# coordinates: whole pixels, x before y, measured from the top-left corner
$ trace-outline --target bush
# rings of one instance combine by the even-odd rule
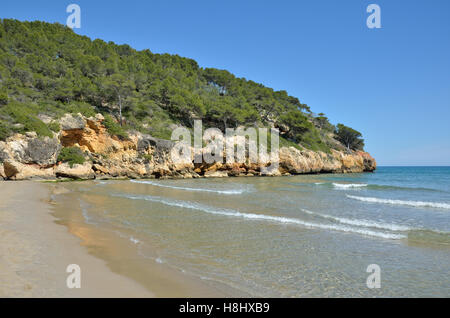
[[[70,113],[75,114],[80,113],[86,117],[92,117],[96,115],[96,113],[95,109],[92,105],[82,102],[73,102],[67,105],[64,105],[65,110]]]
[[[72,168],[74,164],[82,164],[86,161],[85,160],[83,153],[80,148],[76,147],[67,147],[62,149],[59,155],[57,160],[63,162],[68,163],[71,168]]]
[[[4,126],[1,122],[0,125],[0,140],[4,140],[11,135],[12,132],[11,131],[8,127]]]
[[[48,128],[54,132],[58,133],[60,130],[60,124],[58,122],[54,121],[52,121],[52,122],[48,124]]]
[[[139,156],[143,159],[144,159],[145,162],[150,162],[152,160],[153,156],[152,154],[143,154]]]
[[[117,136],[122,139],[127,139],[128,135],[124,128],[117,123],[113,118],[111,115],[107,114],[104,116],[105,120],[104,119],[103,123],[107,129],[109,134],[112,135]]]
[[[32,131],[36,132],[38,136],[43,137],[45,136],[52,137],[53,135],[48,126],[37,117],[33,111],[32,108],[20,103],[14,102],[15,103],[10,103],[2,108],[2,112],[8,116],[12,118],[13,122],[20,124],[24,127],[17,129],[17,132],[22,133]]]

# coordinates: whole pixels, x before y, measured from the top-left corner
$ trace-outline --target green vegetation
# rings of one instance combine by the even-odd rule
[[[122,138],[127,138],[127,131],[135,130],[161,138],[170,138],[171,128],[174,124],[182,124],[192,129],[194,119],[202,119],[205,128],[212,127],[223,128],[241,126],[276,127],[280,129],[282,142],[315,150],[330,151],[336,144],[333,139],[334,127],[322,113],[317,116],[311,112],[310,107],[284,91],[277,91],[247,79],[236,77],[227,71],[210,68],[200,68],[196,61],[176,55],[155,54],[148,50],[137,51],[126,45],[122,45],[78,35],[64,25],[41,22],[23,22],[3,18],[0,22],[0,140],[13,133],[34,130],[41,136],[51,135],[57,128],[54,124],[46,125],[39,119],[43,115],[57,119],[65,113],[81,113],[88,117],[100,112],[105,116],[105,124],[109,132]]]
[[[107,129],[110,134],[113,135],[117,136],[122,139],[124,139],[128,138],[128,135],[125,129],[117,123],[116,122],[111,116],[107,114],[103,123]]]
[[[152,160],[153,156],[154,155],[148,154],[143,154],[139,156],[143,159],[144,159],[145,162],[150,162]]]
[[[51,131],[48,126],[37,117],[37,106],[33,105],[28,106],[24,104],[13,101],[4,106],[0,108],[0,116],[2,131],[5,133],[6,137],[11,134],[15,132],[23,133],[28,131],[32,131],[36,132],[38,136],[44,137],[45,136],[52,137],[53,135]]]
[[[358,150],[362,150],[364,146],[364,140],[360,137],[363,135],[359,132],[353,129],[342,124],[338,124],[337,127],[336,133],[337,137],[338,140],[348,148],[346,149]]]
[[[57,160],[66,163],[68,163],[71,168],[72,168],[74,164],[82,164],[86,161],[85,160],[83,153],[81,149],[77,147],[67,147],[62,149],[59,155]]]
[[[54,121],[48,124],[48,128],[54,132],[59,132],[60,130],[60,124],[58,122]]]

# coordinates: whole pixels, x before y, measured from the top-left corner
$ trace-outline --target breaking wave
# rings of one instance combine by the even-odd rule
[[[332,215],[323,214],[310,211],[305,209],[300,209],[304,212],[311,215],[333,220],[340,223],[357,226],[362,227],[375,228],[394,231],[409,231],[413,229],[413,228],[407,226],[395,224],[380,222],[370,220],[358,219],[352,219],[330,216]]]
[[[365,202],[374,203],[379,203],[395,205],[399,205],[417,207],[427,207],[445,209],[450,209],[450,204],[446,203],[435,202],[413,201],[402,200],[388,199],[383,199],[371,197],[363,197],[351,195],[345,195],[349,198]]]
[[[366,187],[369,185],[365,184],[348,184],[332,183],[334,187],[338,188],[339,189],[344,189],[359,188]]]
[[[332,230],[343,232],[354,233],[386,239],[403,239],[407,236],[400,234],[388,233],[365,229],[351,227],[351,226],[335,224],[326,224],[303,221],[301,219],[277,216],[249,213],[243,213],[236,210],[224,209],[216,208],[198,203],[164,198],[156,196],[144,195],[113,195],[134,200],[143,200],[160,203],[166,205],[195,210],[205,212],[210,214],[241,218],[251,220],[275,222],[276,223],[300,225],[309,228]]]
[[[194,188],[188,187],[174,186],[163,184],[156,182],[151,181],[129,180],[134,183],[147,184],[155,186],[169,188],[173,189],[189,191],[202,192],[209,192],[223,194],[230,195],[234,195],[241,194],[245,192],[247,192],[248,191],[244,189],[224,190],[207,189],[203,188]]]

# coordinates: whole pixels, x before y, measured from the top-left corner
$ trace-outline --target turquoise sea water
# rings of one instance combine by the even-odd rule
[[[450,296],[450,167],[381,167],[374,173],[356,174],[303,175],[289,177],[241,178],[178,180],[94,181],[67,185],[75,192],[87,223],[107,229],[136,244],[138,251],[136,257],[149,258],[198,277],[209,283],[220,282],[254,296],[295,297],[397,296],[401,297]],[[366,284],[367,268],[372,263],[381,267],[381,289],[369,289]]]

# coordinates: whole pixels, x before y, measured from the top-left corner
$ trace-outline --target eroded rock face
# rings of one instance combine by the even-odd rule
[[[37,138],[33,132],[22,135],[18,134],[9,138],[6,142],[0,142],[0,163],[0,178],[18,180],[38,178],[42,179],[67,178],[79,179],[138,178],[187,178],[241,176],[254,176],[263,175],[276,176],[296,174],[334,172],[339,173],[372,171],[376,169],[376,162],[369,154],[361,151],[347,153],[334,150],[329,153],[300,150],[293,147],[281,147],[279,154],[279,168],[275,167],[268,162],[263,167],[255,163],[227,163],[223,162],[205,163],[194,163],[194,152],[191,147],[191,159],[183,162],[172,161],[175,152],[174,142],[160,139],[138,133],[132,133],[127,140],[122,140],[109,134],[103,124],[104,117],[99,114],[88,119],[80,115],[67,114],[60,120],[61,130],[56,138]],[[57,157],[62,147],[76,146],[82,149],[85,154],[87,162],[82,165],[75,165],[71,167],[65,163],[57,163]],[[209,151],[205,148],[201,152],[204,156]],[[222,150],[219,156],[225,156]]]
[[[7,139],[9,140],[0,144],[0,159],[3,160],[12,159],[21,163],[28,164],[36,164],[42,166],[48,166],[56,164],[57,157],[61,148],[61,144],[57,138],[51,138],[47,137],[41,138],[37,138],[31,134],[23,135],[17,134]]]
[[[332,150],[330,155],[323,152],[315,152],[307,150],[301,151],[293,147],[284,147],[280,149],[280,170],[282,173],[287,172],[292,174],[313,173],[318,173],[335,172],[339,173],[358,172],[370,172],[376,170],[376,161],[367,153],[361,151],[347,154],[339,151]]]

